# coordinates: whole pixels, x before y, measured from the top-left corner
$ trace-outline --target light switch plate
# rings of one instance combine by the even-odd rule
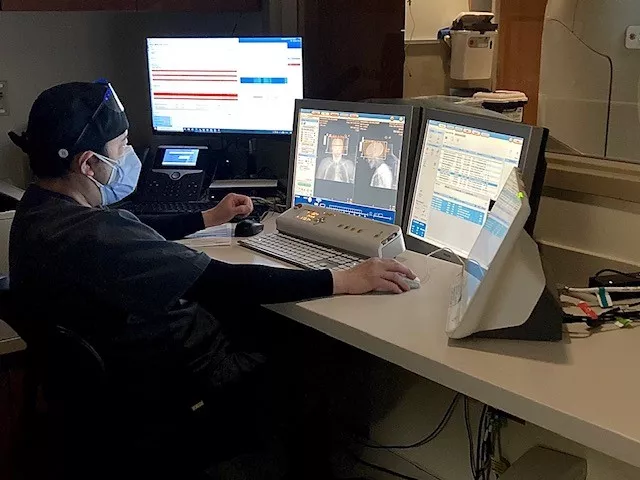
[[[625,45],[627,49],[640,49],[640,26],[629,26],[626,31],[625,40]]]
[[[4,116],[9,115],[9,112],[7,100],[7,82],[3,80],[0,80],[0,116]]]

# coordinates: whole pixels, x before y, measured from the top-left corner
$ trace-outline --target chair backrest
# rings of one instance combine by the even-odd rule
[[[8,275],[9,271],[9,239],[11,227],[15,213],[15,211],[0,212],[0,274]]]
[[[103,359],[93,346],[81,336],[72,330],[59,325],[55,327],[53,343],[53,352],[57,357],[56,361],[66,366],[71,370],[78,372],[82,372],[83,375],[94,375],[97,380],[105,375],[106,371]]]
[[[94,402],[101,399],[106,383],[106,369],[103,359],[93,346],[85,339],[77,333],[65,327],[57,325],[49,334],[47,340],[47,351],[45,357],[47,362],[44,381],[47,392],[48,401],[60,402],[75,409],[80,406],[82,410],[95,408]]]

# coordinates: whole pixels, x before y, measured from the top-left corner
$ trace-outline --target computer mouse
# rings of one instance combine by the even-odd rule
[[[404,276],[404,280],[410,288],[411,290],[418,289],[421,287],[421,282],[419,277],[416,277],[416,278],[412,280]]]
[[[265,226],[261,223],[250,219],[244,219],[237,223],[235,227],[235,237],[247,237],[254,236],[262,232]]]

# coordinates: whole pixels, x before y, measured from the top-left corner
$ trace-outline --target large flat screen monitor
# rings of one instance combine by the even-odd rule
[[[174,133],[207,134],[213,133],[291,135],[295,100],[303,97],[302,39],[298,37],[241,37],[237,38],[147,38],[148,71],[151,100],[152,125],[155,133]]]
[[[296,103],[293,140],[291,148],[290,175],[288,189],[290,205],[307,204],[320,206],[386,223],[401,223],[404,209],[404,193],[407,165],[411,142],[415,140],[415,133],[418,116],[412,106],[312,100],[303,100]]]
[[[532,207],[532,216],[535,216],[544,177],[544,160],[541,154],[547,134],[543,129],[522,124],[460,113],[426,109],[423,113],[421,143],[410,186],[405,227],[407,248],[423,253],[429,253],[436,249],[449,248],[462,257],[467,257],[487,219],[488,213],[505,183],[513,167],[519,167]]]

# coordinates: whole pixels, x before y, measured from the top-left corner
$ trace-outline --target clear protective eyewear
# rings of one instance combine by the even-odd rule
[[[90,119],[87,123],[74,143],[71,150],[74,150],[82,140],[86,134],[89,128],[95,121],[101,111],[105,108],[107,108],[117,113],[122,113],[125,111],[124,107],[112,86],[107,80],[99,80],[93,83],[105,85],[105,93],[102,101],[95,111]]]

